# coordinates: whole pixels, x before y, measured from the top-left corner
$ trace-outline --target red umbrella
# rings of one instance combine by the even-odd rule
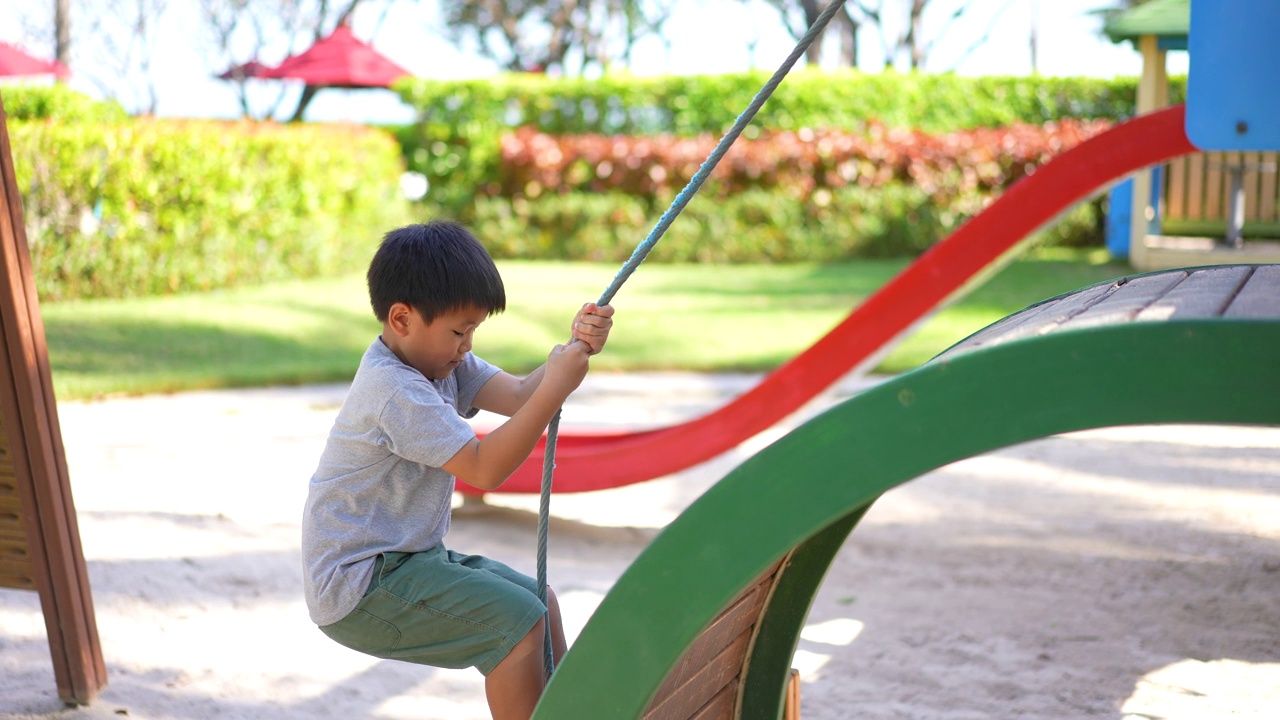
[[[51,74],[63,79],[67,78],[70,73],[68,68],[61,63],[54,61],[45,61],[31,56],[15,46],[0,42],[0,76],[31,76]]]
[[[242,64],[233,66],[217,76],[219,79],[230,80],[235,80],[247,78],[261,78],[268,77],[267,73],[271,72],[274,69],[254,59]]]
[[[347,25],[339,25],[330,36],[318,41],[309,49],[298,55],[287,58],[277,68],[265,70],[259,77],[302,80],[313,86],[349,88],[370,87],[388,88],[394,81],[411,74],[376,51],[371,46],[356,39]]]

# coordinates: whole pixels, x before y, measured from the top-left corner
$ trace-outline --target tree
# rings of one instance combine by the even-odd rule
[[[570,71],[572,67],[579,75],[591,68],[605,69],[614,63],[629,64],[634,44],[648,35],[658,35],[671,15],[676,0],[475,0],[445,3],[442,11],[449,41],[463,50],[471,47],[503,68],[512,71]]]
[[[71,67],[71,25],[70,0],[55,0],[54,7],[55,60],[67,67]]]
[[[859,63],[859,34],[864,28],[878,39],[884,67],[905,67],[914,70],[926,69],[930,55],[940,41],[954,31],[955,24],[967,15],[977,12],[975,0],[847,0],[826,32],[836,34],[836,65],[840,67],[856,67]],[[816,19],[825,5],[818,0],[766,0],[780,11],[784,25],[795,40],[799,40]],[[960,56],[962,60],[987,41],[992,25],[1008,9],[1013,0],[1006,1],[989,16],[986,30],[967,47]],[[823,46],[815,42],[805,58],[810,65],[817,65],[822,57]]]

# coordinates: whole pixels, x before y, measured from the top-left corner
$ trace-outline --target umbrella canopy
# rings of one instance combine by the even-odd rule
[[[236,80],[246,78],[263,78],[274,69],[254,59],[242,64],[233,66],[217,76],[219,79],[228,80]]]
[[[259,77],[302,80],[312,86],[350,88],[369,87],[386,88],[399,79],[412,74],[376,51],[371,46],[356,39],[348,26],[340,25],[332,34],[318,41],[308,50],[284,60],[278,67],[264,71]]]
[[[29,55],[15,46],[0,42],[0,76],[32,76],[52,74],[64,79],[69,76],[69,69],[61,63],[54,61],[44,61]]]

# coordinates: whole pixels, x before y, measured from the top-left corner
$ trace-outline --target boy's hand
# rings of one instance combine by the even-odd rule
[[[614,310],[611,305],[598,306],[594,303],[586,303],[576,315],[573,322],[571,333],[573,337],[589,347],[588,354],[593,355],[601,352],[606,342],[613,322],[612,317]]]
[[[588,371],[590,348],[585,342],[566,345],[556,345],[551,351],[548,356],[541,385],[550,389],[564,399],[579,386]]]

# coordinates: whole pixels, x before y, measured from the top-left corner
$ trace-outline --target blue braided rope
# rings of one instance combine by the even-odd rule
[[[669,207],[660,218],[649,234],[636,248],[597,301],[597,305],[608,304],[626,281],[642,263],[675,219],[680,214],[739,136],[803,54],[823,31],[846,0],[833,0],[823,11],[779,68],[762,87]],[[554,458],[561,412],[557,411],[548,427],[544,457],[537,541],[537,579],[539,597],[545,605],[547,601],[546,578],[547,573],[546,562],[550,500],[555,462]],[[548,679],[554,669],[554,663],[549,616],[545,624],[546,671]]]

